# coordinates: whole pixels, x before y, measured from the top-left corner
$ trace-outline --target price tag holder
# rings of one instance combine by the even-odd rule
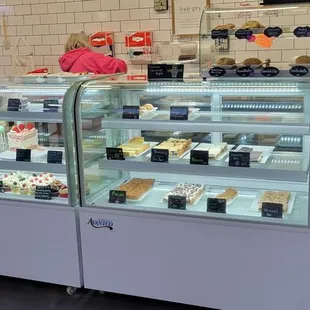
[[[107,159],[110,160],[125,160],[123,153],[123,150],[120,148],[113,148],[107,147],[106,149]]]
[[[250,153],[248,152],[235,152],[233,151],[229,153],[229,166],[232,167],[250,167]]]
[[[307,67],[303,66],[295,65],[297,66],[292,67],[289,72],[290,72],[290,74],[297,77],[301,77],[307,75],[309,71],[309,69]]]
[[[210,76],[215,77],[220,77],[225,75],[226,74],[226,70],[224,68],[220,67],[214,67],[210,69],[209,72]]]
[[[236,74],[241,77],[252,77],[256,74],[255,73],[254,69],[253,69],[249,67],[241,67],[236,70]]]
[[[31,149],[17,149],[16,152],[16,161],[29,162],[31,162]]]
[[[168,163],[169,159],[169,150],[165,149],[152,149],[151,154],[151,162]]]
[[[277,218],[282,219],[283,217],[283,205],[281,204],[273,203],[269,203],[263,202],[262,207],[262,217],[271,218]]]
[[[209,153],[208,151],[196,150],[191,150],[190,157],[190,164],[195,165],[208,165],[209,163]]]
[[[253,31],[249,29],[240,29],[235,32],[235,37],[239,39],[245,39],[250,40],[253,34]]]
[[[266,77],[273,77],[277,76],[280,72],[280,70],[278,68],[274,67],[266,67],[261,70],[261,74]]]
[[[47,200],[51,200],[52,199],[51,192],[51,186],[36,186],[35,195],[35,199]]]
[[[48,151],[47,158],[47,163],[52,164],[62,164],[63,154],[63,152],[61,151]]]
[[[269,27],[264,30],[264,35],[270,38],[273,37],[279,37],[283,32],[281,28],[279,27]]]
[[[294,31],[294,35],[299,38],[302,37],[310,37],[310,27],[308,26],[302,27],[304,26],[301,26],[297,27]]]
[[[186,210],[186,196],[178,196],[170,195],[172,196],[168,196],[168,209]]]
[[[216,213],[221,213],[226,214],[226,201],[225,199],[209,198],[208,197],[207,204],[207,212]]]
[[[188,120],[189,109],[188,107],[184,107],[180,106],[181,107],[176,107],[172,106],[171,108],[170,106],[170,120]]]
[[[213,40],[216,39],[227,39],[228,37],[228,30],[226,29],[213,29],[211,32],[211,37]]]
[[[16,98],[9,98],[8,100],[8,104],[7,111],[14,111],[18,112],[20,109],[21,103],[20,99]]]
[[[43,101],[43,111],[46,112],[58,112],[59,110],[59,103],[57,99],[47,99]]]
[[[126,191],[112,190],[109,193],[109,203],[120,204],[126,204]]]
[[[5,192],[4,189],[3,181],[0,181],[0,193],[4,193]]]
[[[157,82],[162,81],[183,81],[184,73],[184,64],[176,64],[172,65],[168,64],[151,64],[149,65],[148,66],[148,80]]]
[[[123,106],[123,119],[139,119],[139,111],[140,107],[138,106]]]

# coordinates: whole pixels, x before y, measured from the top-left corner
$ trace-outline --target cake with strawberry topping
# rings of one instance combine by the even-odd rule
[[[21,124],[13,126],[10,131],[7,135],[8,139],[9,149],[12,151],[16,151],[16,149],[34,149],[38,148],[38,133],[36,129],[35,128],[33,123],[28,123],[24,124]]]

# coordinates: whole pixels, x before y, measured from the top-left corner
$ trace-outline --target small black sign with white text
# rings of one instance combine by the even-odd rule
[[[62,164],[63,154],[63,152],[61,151],[48,151],[47,158],[47,163],[56,164]]]
[[[229,166],[232,167],[250,167],[250,152],[239,152],[233,151],[229,153]]]
[[[168,209],[175,209],[182,210],[186,210],[186,196],[179,196],[172,195],[168,196]]]
[[[117,148],[107,147],[106,149],[107,159],[110,160],[125,160],[124,156],[123,151],[121,148]]]
[[[282,204],[274,203],[269,203],[263,202],[262,205],[262,217],[273,218],[282,218],[283,216],[283,206]]]
[[[123,119],[139,119],[139,111],[140,107],[138,106],[123,106]]]
[[[16,98],[9,98],[8,100],[8,104],[7,111],[19,111],[21,104],[21,103],[20,99]]]
[[[307,75],[309,71],[308,67],[302,66],[297,65],[297,66],[292,67],[289,72],[290,72],[290,74],[297,77],[301,77]]]
[[[189,108],[185,106],[174,106],[170,107],[170,120],[188,120]]]
[[[120,204],[126,204],[126,191],[115,190],[111,190],[109,193],[109,203]]]
[[[224,68],[220,67],[214,67],[210,69],[209,72],[210,76],[215,77],[220,77],[225,75],[226,74],[226,70]]]
[[[208,165],[209,163],[209,153],[208,151],[196,150],[191,150],[190,157],[190,164],[195,165]]]
[[[51,200],[52,199],[51,192],[51,186],[36,186],[35,195],[35,199],[47,200]]]
[[[226,213],[226,201],[225,199],[209,198],[208,197],[207,204],[207,212],[216,213]]]
[[[16,152],[16,161],[31,162],[31,149],[17,149]]]
[[[151,154],[151,162],[168,163],[169,159],[169,150],[167,149],[152,149]]]

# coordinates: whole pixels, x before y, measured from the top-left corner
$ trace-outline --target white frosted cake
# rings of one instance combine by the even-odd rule
[[[32,123],[29,123],[25,124],[21,124],[17,126],[13,126],[10,131],[7,135],[8,139],[9,148],[11,151],[15,151],[17,149],[34,149],[38,148],[38,133],[33,124]]]

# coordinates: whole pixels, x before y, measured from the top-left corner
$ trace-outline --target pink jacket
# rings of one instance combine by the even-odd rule
[[[123,60],[110,57],[111,56],[105,56],[102,54],[91,51],[86,48],[81,48],[69,51],[59,58],[59,63],[62,70],[66,72],[78,73],[85,72],[97,74],[127,73],[127,65]]]

